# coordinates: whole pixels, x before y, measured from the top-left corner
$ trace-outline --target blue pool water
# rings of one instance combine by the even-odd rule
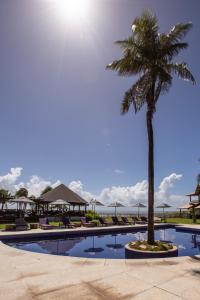
[[[109,258],[118,259],[125,258],[125,254],[124,245],[134,240],[142,239],[146,239],[147,235],[146,231],[136,232],[133,231],[128,233],[122,233],[87,236],[61,237],[52,239],[42,239],[21,241],[7,242],[7,245],[21,249],[34,252],[51,254],[56,255],[93,258]],[[170,241],[178,247],[178,255],[181,256],[200,254],[200,233],[195,233],[179,231],[173,228],[166,229],[155,230],[156,239],[161,240]]]

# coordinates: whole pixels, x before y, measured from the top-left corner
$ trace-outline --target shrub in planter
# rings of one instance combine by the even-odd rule
[[[94,215],[93,211],[88,211],[85,215],[85,216],[89,222],[90,221],[99,219],[99,216],[96,212]]]

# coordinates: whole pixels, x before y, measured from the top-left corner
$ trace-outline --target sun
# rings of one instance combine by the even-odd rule
[[[69,22],[67,21],[76,22],[80,22],[85,18],[87,17],[89,5],[88,4],[88,0],[54,0],[54,6],[55,12],[61,20],[62,21],[64,21]]]

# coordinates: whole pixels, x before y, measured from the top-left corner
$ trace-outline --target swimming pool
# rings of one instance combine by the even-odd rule
[[[124,246],[131,241],[141,239],[146,239],[147,235],[147,231],[131,231],[131,232],[108,234],[89,235],[73,236],[65,236],[57,238],[39,238],[30,240],[7,241],[6,244],[19,249],[35,252],[56,255],[92,258],[104,258],[119,259],[126,258],[125,253]],[[178,247],[178,256],[190,256],[200,254],[200,232],[192,232],[180,231],[174,228],[167,228],[165,229],[159,229],[155,230],[155,237],[160,240],[172,242],[174,244]]]

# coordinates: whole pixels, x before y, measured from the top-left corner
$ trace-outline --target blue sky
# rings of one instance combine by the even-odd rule
[[[147,139],[145,123],[145,108],[136,116],[132,111],[124,116],[120,116],[120,104],[124,93],[135,79],[131,78],[120,78],[113,72],[105,70],[105,66],[122,54],[113,42],[131,35],[131,25],[135,17],[141,14],[144,8],[148,8],[158,16],[161,31],[168,31],[175,23],[192,21],[194,27],[185,39],[191,46],[178,57],[177,61],[187,61],[197,81],[196,86],[178,79],[174,79],[173,86],[168,94],[160,98],[154,119],[155,141],[155,182],[157,187],[163,179],[173,173],[181,174],[182,178],[177,180],[173,190],[174,194],[183,195],[193,190],[196,183],[195,179],[200,170],[199,114],[200,110],[199,91],[200,48],[199,37],[200,21],[199,17],[200,5],[199,0],[159,0],[95,0],[89,1],[90,5],[87,18],[77,23],[59,19],[54,0],[0,0],[0,70],[1,112],[0,125],[1,131],[0,180],[10,172],[10,168],[20,167],[24,169],[16,179],[27,183],[34,174],[52,183],[58,180],[66,184],[79,181],[84,184],[86,190],[97,195],[106,187],[118,186],[127,187],[147,179]]]

